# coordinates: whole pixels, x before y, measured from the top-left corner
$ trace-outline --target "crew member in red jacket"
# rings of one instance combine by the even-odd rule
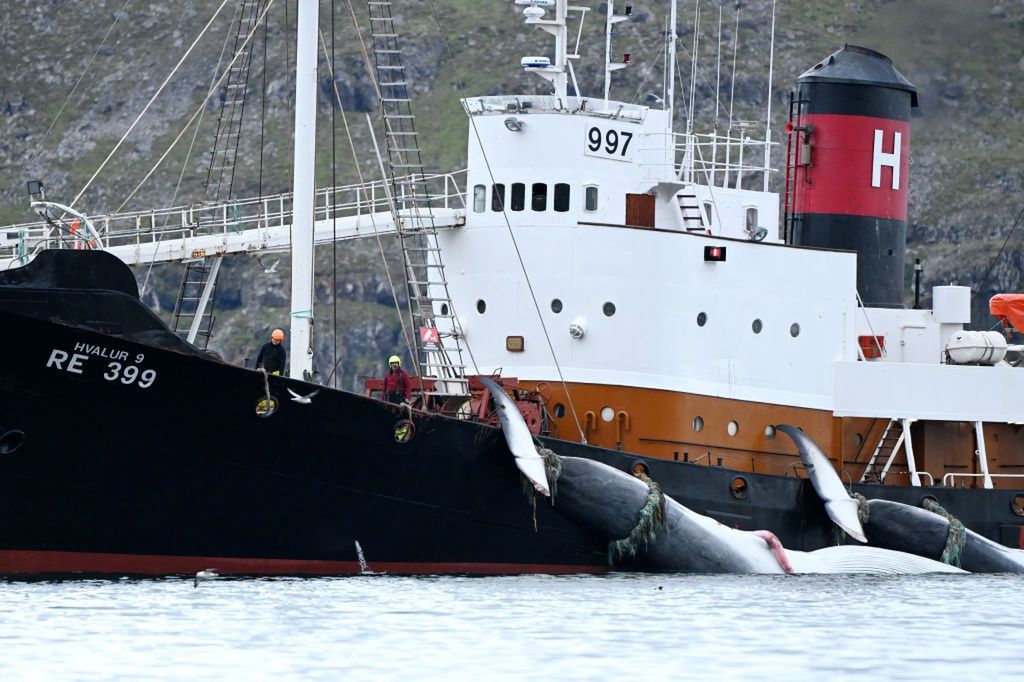
[[[390,368],[384,377],[383,386],[383,391],[384,399],[392,403],[399,403],[410,400],[411,394],[411,383],[410,376],[401,368],[400,357],[392,355],[389,359]]]

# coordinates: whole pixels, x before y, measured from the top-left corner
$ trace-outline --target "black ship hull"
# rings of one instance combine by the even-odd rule
[[[77,289],[53,277],[0,282],[0,355],[9,362],[0,373],[0,574],[175,574],[215,567],[225,574],[347,574],[361,571],[360,548],[370,570],[394,573],[552,573],[608,571],[608,539],[583,530],[561,517],[546,498],[531,502],[499,429],[472,421],[413,411],[413,437],[405,443],[395,441],[395,424],[411,415],[406,408],[323,386],[308,405],[290,400],[288,388],[303,396],[316,387],[283,377],[270,377],[268,387],[279,408],[267,417],[258,412],[265,395],[264,375],[215,360],[177,340],[122,286],[105,281]],[[812,550],[835,542],[823,505],[805,479],[744,473],[747,493],[740,500],[731,489],[737,472],[710,466],[645,459],[650,475],[675,499],[732,527],[771,530],[790,548]],[[1004,527],[1018,527],[1011,511],[1012,491],[861,486],[865,495],[915,504],[930,494],[976,532],[1006,542]],[[591,458],[629,472],[637,456],[549,438],[545,444],[559,454]],[[646,569],[639,561],[615,569]]]

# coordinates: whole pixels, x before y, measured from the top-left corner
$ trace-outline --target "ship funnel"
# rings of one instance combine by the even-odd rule
[[[857,251],[857,287],[865,306],[902,307],[906,238],[911,109],[917,106],[917,88],[897,71],[888,57],[867,48],[848,45],[816,64],[797,79],[795,94],[791,95],[790,118],[786,128],[788,135],[785,207],[788,242],[798,245]]]

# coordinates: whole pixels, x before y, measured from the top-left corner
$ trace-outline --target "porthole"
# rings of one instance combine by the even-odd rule
[[[18,450],[24,442],[25,436],[23,432],[19,430],[9,430],[0,437],[0,455],[12,454]]]
[[[615,314],[616,310],[615,305],[611,302],[605,302],[602,309],[605,316],[611,317]]]
[[[486,310],[486,302],[480,298],[476,303],[476,309],[479,314],[484,314]]]
[[[738,423],[735,421],[730,421],[727,426],[727,432],[730,437],[735,436],[738,432]]]
[[[763,322],[759,319],[755,319],[752,323],[752,330],[755,334],[759,334],[763,328]]]
[[[699,327],[703,327],[706,323],[708,318],[707,314],[704,312],[700,312],[697,317],[697,323]]]
[[[1024,495],[1020,494],[1016,494],[1013,498],[1011,502],[1011,508],[1014,514],[1018,516],[1024,517]]]
[[[556,314],[561,312],[563,308],[563,305],[560,299],[556,298],[552,300],[550,305],[552,312],[556,313]]]
[[[271,394],[268,401],[265,395],[256,402],[255,411],[258,417],[267,417],[271,416],[277,412],[279,405],[277,398]]]
[[[614,410],[610,406],[606,406],[601,409],[601,417],[603,421],[607,422],[611,422],[614,417]]]
[[[566,415],[566,410],[564,404],[556,403],[553,408],[555,418],[562,418]]]
[[[440,310],[441,311],[441,315],[446,316],[449,314],[449,309],[448,304],[444,303],[442,303]]]
[[[793,323],[790,328],[790,332],[791,336],[795,338],[795,337],[799,336],[801,329],[799,323]]]
[[[862,434],[858,433],[854,433],[854,442],[855,446],[860,447],[862,444],[864,439]]]
[[[738,500],[746,499],[749,493],[749,488],[748,483],[745,478],[741,476],[734,477],[730,484],[730,491],[733,497]]]
[[[694,431],[699,432],[704,428],[704,421],[702,417],[698,416],[694,418],[692,424]]]
[[[393,435],[395,442],[402,444],[407,443],[412,440],[415,431],[415,427],[412,421],[407,419],[403,419],[395,422],[393,429]]]
[[[774,438],[776,434],[776,430],[774,426],[770,425],[765,426],[764,434],[766,439],[770,440]]]

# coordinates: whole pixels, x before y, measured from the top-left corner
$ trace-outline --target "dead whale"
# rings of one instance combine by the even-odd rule
[[[802,462],[808,470],[812,486],[825,503],[830,518],[854,537],[873,546],[908,553],[935,560],[944,560],[971,572],[1024,572],[1024,551],[1005,547],[963,527],[956,520],[925,509],[887,500],[859,500],[851,497],[825,454],[808,435],[792,425],[778,425],[777,429],[790,437],[797,446]],[[849,530],[851,507],[858,517],[857,527],[863,531],[859,537]],[[832,511],[840,509],[842,522]]]
[[[715,520],[695,512],[662,493],[654,482],[646,482],[594,460],[557,456],[557,466],[547,468],[514,404],[493,381],[484,380],[498,409],[503,433],[517,467],[541,494],[550,497],[556,511],[580,526],[603,535],[610,540],[610,560],[614,559],[615,549],[626,547],[629,553],[639,552],[655,569],[673,572],[711,573],[827,573],[876,572],[895,573],[962,572],[957,568],[929,559],[888,549],[845,546],[811,552],[787,551],[772,533],[765,531],[747,532],[728,528]],[[550,471],[558,479],[547,481]],[[549,490],[556,490],[558,495],[552,497]]]
[[[630,537],[640,528],[637,550],[658,570],[674,572],[713,573],[961,573],[960,569],[931,559],[885,548],[853,546],[837,546],[811,552],[785,550],[773,534],[766,531],[747,532],[730,528],[709,517],[697,513],[636,478],[596,461],[571,457],[560,457],[560,471],[557,482],[557,495],[553,501],[556,511],[583,527],[604,534],[613,540]]]

